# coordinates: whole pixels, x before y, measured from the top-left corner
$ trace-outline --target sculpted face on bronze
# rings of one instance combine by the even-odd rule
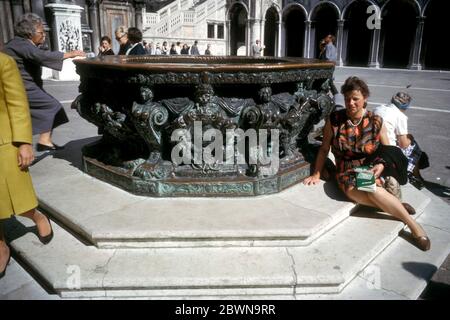
[[[77,71],[81,75],[80,95],[73,104],[82,117],[98,126],[104,135],[98,143],[83,148],[85,170],[91,175],[119,186],[133,193],[154,196],[246,196],[268,194],[278,192],[300,181],[309,175],[309,165],[302,156],[302,149],[313,126],[330,113],[334,106],[330,94],[330,83],[334,68],[332,63],[293,58],[239,57],[131,57],[123,58],[113,56],[76,61]]]

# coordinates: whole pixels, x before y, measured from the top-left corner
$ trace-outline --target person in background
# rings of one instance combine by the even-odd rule
[[[326,50],[325,51],[327,42],[325,39],[323,39],[320,41],[319,48],[319,57],[317,57],[321,60],[326,60],[325,54]]]
[[[357,77],[348,77],[340,90],[345,99],[345,109],[332,112],[326,122],[322,144],[318,153],[315,164],[313,174],[304,180],[304,184],[309,185],[318,183],[330,148],[335,158],[336,164],[336,178],[339,187],[349,199],[359,204],[377,208],[403,221],[410,228],[413,243],[422,250],[426,251],[430,249],[431,243],[424,230],[410,215],[399,199],[384,189],[381,182],[381,177],[384,171],[392,172],[393,165],[387,161],[389,153],[393,154],[397,151],[402,154],[396,147],[387,146],[383,149],[383,145],[389,145],[385,126],[382,118],[367,110],[367,100],[370,94],[367,84]],[[355,168],[362,165],[369,166],[375,178],[377,186],[373,192],[366,192],[359,190],[356,185]]]
[[[119,26],[115,31],[115,38],[118,42],[120,46],[119,50],[118,55],[125,55],[127,51],[131,45],[128,39],[128,34],[127,36],[128,28],[124,26]]]
[[[52,133],[53,129],[69,121],[62,105],[53,97],[43,89],[43,82],[41,78],[43,66],[56,70],[61,71],[65,59],[77,57],[85,57],[86,55],[83,51],[77,50],[64,53],[57,51],[50,51],[39,48],[45,41],[46,35],[42,19],[34,13],[27,13],[22,16],[16,21],[15,28],[15,37],[6,44],[4,52],[14,58],[20,71],[21,76],[25,86],[31,113],[33,134],[40,134],[36,148],[37,151],[52,151],[64,148],[53,143],[52,138]]]
[[[176,47],[175,43],[172,43],[169,53],[171,55],[177,55],[178,53],[176,49]]]
[[[114,55],[114,53],[111,47],[111,39],[107,36],[103,36],[101,39],[101,43],[99,48],[99,52],[98,56],[101,56]]]
[[[161,54],[163,55],[167,55],[169,54],[169,50],[167,41],[164,41],[161,48]]]
[[[334,46],[335,41],[335,37],[333,35],[329,34],[325,39],[326,44],[325,47],[325,60],[330,61],[336,62],[337,60],[337,50],[335,44]]]
[[[178,41],[177,43],[176,41],[175,51],[176,49],[177,54],[181,54],[181,48],[182,50],[181,44],[182,43]]]
[[[132,27],[128,29],[128,39],[130,43],[130,47],[128,49],[125,54],[128,55],[144,55],[147,53],[144,48],[141,42],[142,40],[142,33],[138,28]]]
[[[148,50],[147,53],[151,55],[155,55],[156,53],[156,47],[153,41],[152,40],[148,46]]]
[[[260,40],[256,40],[255,42],[256,43],[252,45],[251,49],[252,55],[256,57],[261,56],[262,56],[262,51],[263,51],[265,47],[262,45],[260,45]]]
[[[184,55],[189,55],[189,48],[187,44],[183,44],[183,46],[180,53]]]
[[[142,44],[147,54],[151,54],[151,51],[149,45],[145,39],[144,41],[143,39]]]
[[[3,221],[14,215],[20,215],[33,220],[36,225],[38,238],[43,244],[47,244],[53,239],[53,232],[50,222],[46,216],[36,209],[38,204],[28,169],[34,159],[32,144],[32,127],[26,91],[17,66],[13,58],[0,52],[0,279],[4,277],[11,256],[9,247],[6,243],[3,228]]]
[[[207,44],[207,49],[205,51],[204,55],[212,55],[211,48],[211,44]]]
[[[374,113],[382,117],[386,124],[388,138],[390,145],[398,146],[402,151],[408,160],[408,165],[407,169],[409,182],[417,188],[421,190],[424,186],[424,180],[420,174],[419,170],[429,166],[428,157],[425,152],[422,151],[412,135],[408,133],[408,118],[405,113],[409,107],[412,99],[410,95],[404,92],[397,92],[391,99],[391,103],[389,104],[377,106],[374,110]]]
[[[193,45],[192,46],[190,50],[190,54],[193,55],[200,55],[198,47],[198,42],[199,41],[195,40]]]
[[[156,55],[161,55],[162,53],[160,43],[158,43],[160,42],[156,43],[155,54]]]

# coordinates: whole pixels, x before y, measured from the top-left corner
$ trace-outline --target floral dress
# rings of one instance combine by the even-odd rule
[[[355,187],[356,181],[353,169],[358,166],[365,165],[374,165],[378,163],[383,163],[382,158],[376,157],[368,164],[365,158],[376,151],[380,144],[382,122],[382,118],[366,110],[363,118],[358,125],[353,125],[347,115],[345,109],[331,113],[330,118],[333,134],[333,139],[331,145],[331,149],[336,161],[336,178],[340,189],[346,191]],[[381,181],[377,178],[376,184],[381,186]]]

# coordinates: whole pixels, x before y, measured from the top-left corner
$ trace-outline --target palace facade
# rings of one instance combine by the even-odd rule
[[[168,41],[169,43],[179,41],[190,44],[199,39],[201,53],[207,43],[212,44],[214,55],[244,55],[248,53],[252,44],[258,39],[265,45],[264,56],[294,56],[311,58],[318,57],[319,41],[328,34],[335,34],[338,53],[338,66],[358,66],[379,68],[432,69],[450,69],[450,59],[444,56],[443,44],[445,40],[446,16],[450,11],[450,1],[438,0],[146,0],[123,1],[119,0],[1,0],[0,5],[0,41],[5,42],[13,37],[13,25],[16,18],[25,12],[34,12],[44,18],[49,35],[48,44],[49,48],[58,48],[57,32],[52,5],[57,4],[79,6],[83,49],[88,52],[97,50],[101,36],[108,35],[113,39],[113,31],[118,25],[136,26],[144,31],[144,40],[157,42]],[[113,40],[116,53],[119,45]]]

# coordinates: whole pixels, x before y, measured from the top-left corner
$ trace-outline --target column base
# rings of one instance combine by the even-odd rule
[[[369,68],[374,68],[379,69],[380,67],[380,66],[379,62],[370,62],[368,65]]]
[[[409,64],[407,68],[411,70],[423,70],[422,64],[416,64],[414,63],[410,65]]]

